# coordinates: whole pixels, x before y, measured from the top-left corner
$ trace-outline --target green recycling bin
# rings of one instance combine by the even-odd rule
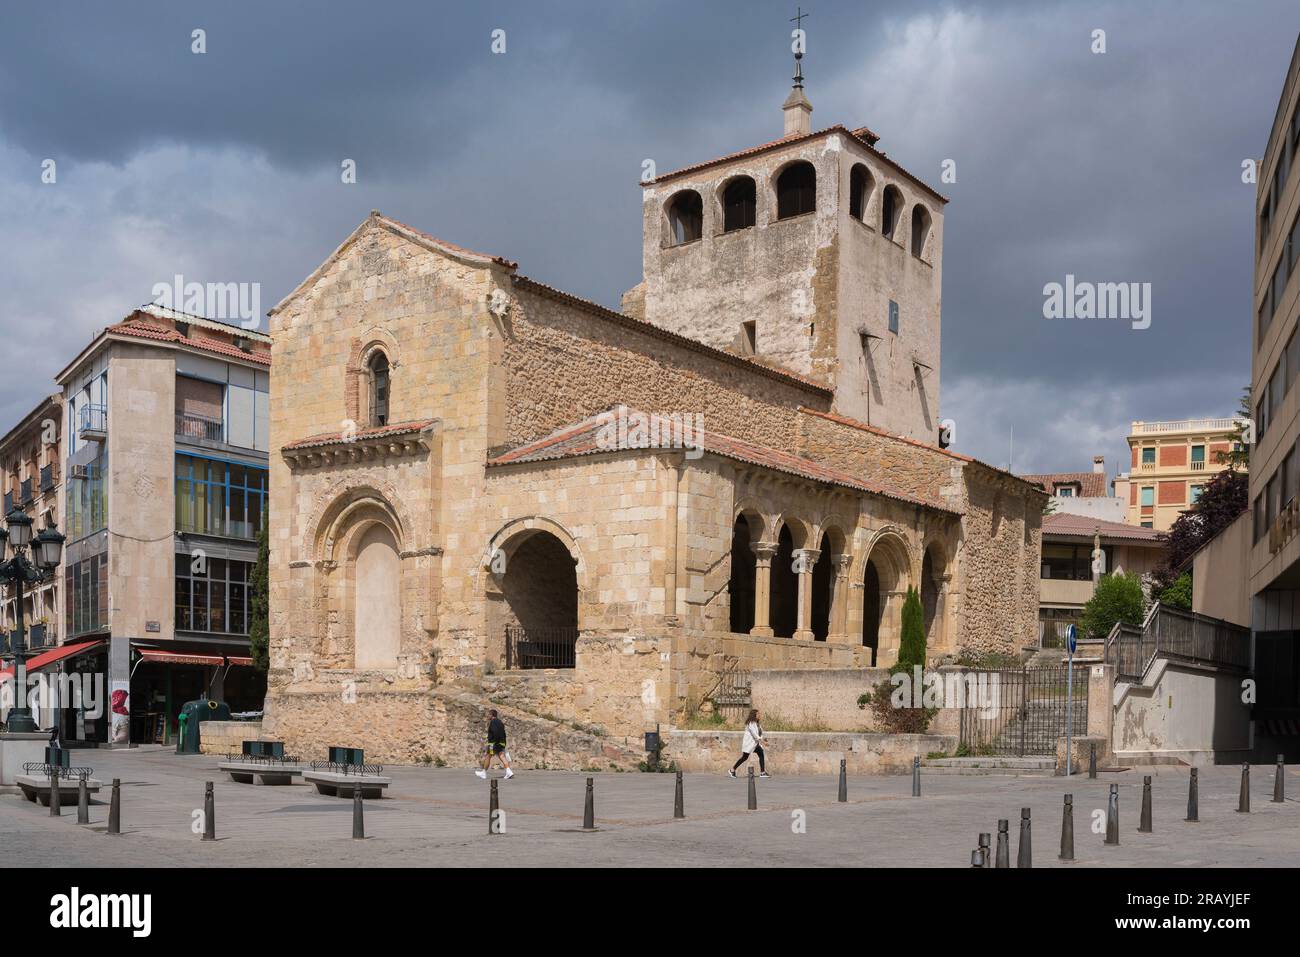
[[[187,702],[183,705],[179,715],[179,731],[177,737],[176,754],[199,753],[201,736],[200,727],[202,722],[211,720],[226,721],[231,719],[230,707],[224,702],[203,698]]]

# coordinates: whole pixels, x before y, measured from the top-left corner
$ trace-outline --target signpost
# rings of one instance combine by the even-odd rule
[[[1067,764],[1066,773],[1067,781],[1072,772],[1072,747],[1073,697],[1072,687],[1073,681],[1073,658],[1077,645],[1077,628],[1075,624],[1068,624],[1065,635],[1068,651],[1067,692],[1067,743],[1066,758]]]

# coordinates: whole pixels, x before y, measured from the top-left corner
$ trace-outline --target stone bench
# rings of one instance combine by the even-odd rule
[[[18,774],[15,782],[27,800],[48,807],[50,802],[51,790],[50,778],[44,775],[28,774]],[[75,806],[79,798],[79,784],[81,779],[76,776],[59,776],[58,781],[58,788],[61,804],[65,807],[70,805]],[[98,779],[86,778],[88,793],[92,796],[96,794],[102,786]]]
[[[383,792],[391,782],[391,778],[377,774],[318,769],[310,769],[302,772],[303,781],[313,784],[319,794],[344,798],[352,798],[354,790],[360,789],[363,799],[377,799],[383,797]]]
[[[220,771],[228,773],[233,781],[240,783],[274,786],[291,785],[296,777],[304,774],[301,765],[286,762],[282,763],[266,761],[249,761],[231,760],[219,763],[218,767]]]

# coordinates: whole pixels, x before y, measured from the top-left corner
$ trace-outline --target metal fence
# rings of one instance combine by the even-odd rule
[[[731,668],[721,673],[716,687],[709,696],[716,712],[730,720],[743,720],[752,706],[752,676],[750,671]]]
[[[1072,690],[1069,681],[1069,666],[994,670],[970,669],[960,676],[962,699],[960,702],[959,742],[962,753],[974,756],[1019,756],[1056,754],[1058,739],[1066,735],[1068,720],[1071,714],[1073,735],[1086,735],[1088,716],[1088,670],[1086,666],[1075,664]]]
[[[213,441],[219,442],[224,441],[224,425],[222,420],[188,413],[175,413],[175,435],[189,439]]]
[[[538,628],[519,626],[507,626],[505,647],[506,669],[517,669],[575,668],[576,664],[576,644],[579,630],[575,627],[560,627]]]
[[[1117,678],[1134,680],[1140,679],[1157,654],[1197,663],[1250,671],[1250,640],[1248,628],[1186,610],[1162,606],[1157,603],[1151,610],[1141,628],[1121,623],[1115,626],[1106,642],[1106,661],[1116,666]]]

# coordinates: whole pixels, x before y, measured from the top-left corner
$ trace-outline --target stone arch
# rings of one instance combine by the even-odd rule
[[[851,217],[866,223],[868,210],[872,196],[875,180],[869,169],[865,164],[857,163],[850,169],[850,183],[849,188],[850,204],[849,213]]]
[[[803,519],[788,515],[777,515],[771,525],[775,538],[769,543],[775,546],[770,573],[769,624],[776,637],[794,637],[799,627],[799,575],[795,567],[795,552],[810,547],[812,527]]]
[[[817,175],[815,166],[807,160],[796,159],[782,166],[773,176],[772,180],[776,201],[777,220],[784,219],[816,211],[816,197]]]
[[[880,665],[892,664],[896,659],[901,635],[901,612],[907,590],[913,583],[911,552],[906,539],[900,530],[890,527],[875,533],[864,552],[861,576],[863,592],[861,645],[873,649],[873,663]]]
[[[580,623],[583,570],[581,555],[571,534],[558,523],[538,516],[509,523],[490,539],[486,563],[489,574],[487,657],[505,668],[574,667],[576,662],[576,644]]]
[[[393,381],[402,362],[399,344],[396,339],[388,330],[378,327],[371,327],[361,336],[352,339],[345,371],[345,405],[348,418],[363,428],[369,425],[369,400],[366,387],[369,379],[369,364],[376,352],[381,350],[387,358],[390,372],[389,392],[391,397]]]
[[[849,537],[844,530],[844,525],[838,518],[820,521],[814,533],[818,555],[813,565],[810,596],[810,628],[814,640],[824,641],[844,633],[844,594],[848,583],[847,574]]]
[[[666,246],[678,246],[693,242],[702,238],[704,214],[702,197],[698,191],[688,188],[677,191],[665,203],[664,207],[667,229],[667,237]]]
[[[918,203],[913,206],[911,215],[910,234],[910,240],[911,254],[918,259],[925,259],[925,249],[931,226],[931,216],[927,208],[922,203]]]
[[[299,559],[318,563],[332,560],[332,554],[339,530],[344,527],[343,516],[367,504],[387,514],[396,538],[407,549],[417,548],[420,544],[414,540],[416,528],[402,500],[391,485],[364,484],[351,486],[347,480],[339,480],[319,498],[317,506],[305,526],[310,533],[302,539],[302,546],[309,550]]]
[[[880,209],[881,215],[880,227],[881,235],[893,241],[897,241],[898,229],[904,208],[905,202],[902,192],[896,185],[888,184],[883,191]]]
[[[716,192],[718,207],[722,212],[722,232],[730,232],[755,226],[757,214],[757,185],[753,177],[746,174],[739,174],[729,178],[720,184]]]
[[[730,610],[729,615],[729,630],[735,633],[749,633],[755,625],[757,578],[757,556],[754,546],[763,540],[767,524],[761,513],[753,506],[743,505],[737,509],[733,523],[728,590]]]
[[[920,576],[920,596],[922,605],[924,626],[927,638],[927,648],[938,648],[947,647],[946,636],[946,614],[947,584],[950,578],[948,553],[944,545],[937,539],[932,539],[925,545],[922,556]]]

